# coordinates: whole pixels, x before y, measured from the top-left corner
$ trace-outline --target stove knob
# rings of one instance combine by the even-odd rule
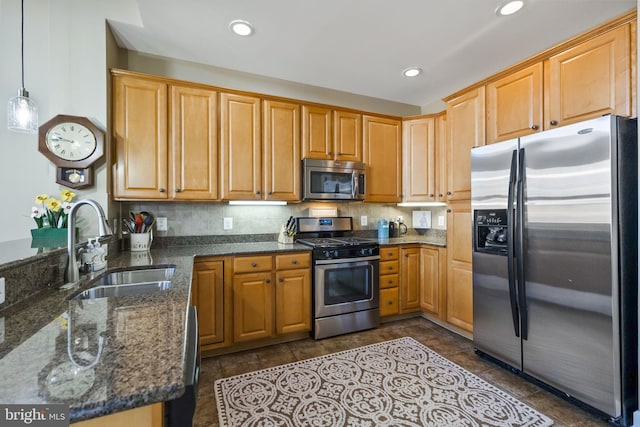
[[[330,258],[330,251],[326,250],[323,253],[323,254],[326,259]]]
[[[364,256],[366,254],[366,250],[365,248],[361,248],[360,250],[360,254]]]
[[[333,255],[336,257],[338,257],[339,253],[338,250],[334,250]]]
[[[369,255],[373,255],[374,250],[372,249],[374,248],[369,248],[368,251]]]

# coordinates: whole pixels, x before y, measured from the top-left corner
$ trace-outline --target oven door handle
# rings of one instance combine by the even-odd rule
[[[351,263],[358,262],[375,261],[380,260],[380,255],[376,255],[372,256],[353,258],[334,259],[328,260],[316,260],[314,265],[327,265],[336,264]]]

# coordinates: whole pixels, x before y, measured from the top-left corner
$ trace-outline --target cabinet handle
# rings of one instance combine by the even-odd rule
[[[255,267],[253,268],[257,267],[257,263],[253,262],[252,265],[252,267]]]
[[[430,194],[429,197],[432,198],[434,197],[434,194]]]
[[[447,209],[447,213],[451,213],[452,212],[451,209]]]
[[[393,301],[388,301],[388,305],[393,305]]]
[[[388,282],[388,284],[392,284],[393,282],[393,280],[389,279]]]
[[[166,190],[163,188],[159,188],[158,190],[159,192],[164,193]]]
[[[531,127],[532,130],[538,130],[539,126],[538,128],[538,125],[533,124]]]
[[[272,195],[273,193],[274,192],[270,191],[269,190],[268,195]]]
[[[551,120],[550,123],[550,125],[555,126],[559,123],[555,120]]]
[[[441,198],[443,197],[443,194],[441,193],[437,196]]]
[[[452,196],[452,194],[449,190],[446,194],[450,196],[451,194]]]
[[[389,266],[388,269],[391,270],[394,268],[391,266]]]
[[[181,192],[181,189],[180,188],[176,188],[175,191],[177,193]]]
[[[332,152],[330,151],[326,154],[331,155],[332,155]]]
[[[340,156],[344,154],[342,152],[338,152],[337,155]]]
[[[282,277],[280,277],[279,280],[281,283],[284,282],[284,278]]]
[[[293,261],[292,259],[292,264],[296,265],[298,262],[298,261],[294,259]]]
[[[270,279],[266,279],[265,282],[267,284],[271,283],[270,282]]]
[[[260,194],[260,192],[258,189],[255,194]]]

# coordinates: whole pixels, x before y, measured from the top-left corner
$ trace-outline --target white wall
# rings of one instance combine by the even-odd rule
[[[90,117],[102,130],[107,128],[107,79],[105,18],[111,18],[133,23],[140,22],[135,2],[124,0],[26,0],[25,5],[25,86],[33,100],[38,104],[40,125],[58,114],[66,114]],[[6,104],[16,93],[20,86],[20,0],[0,0],[0,103],[0,173],[2,208],[0,212],[0,242],[30,237],[30,229],[35,227],[30,214],[36,195],[43,193],[58,196],[61,187],[55,183],[56,168],[37,150],[38,135],[27,135],[8,131],[6,125]],[[93,198],[107,208],[108,204],[105,161],[97,169],[95,186],[78,192],[81,199]]]

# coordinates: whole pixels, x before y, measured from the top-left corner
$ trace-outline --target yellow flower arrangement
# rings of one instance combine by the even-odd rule
[[[50,197],[46,194],[42,194],[37,196],[35,201],[36,205],[32,209],[31,216],[37,224],[37,228],[67,228],[68,216],[73,205],[71,202],[76,195],[75,193],[69,190],[62,190],[60,194],[60,199]],[[42,206],[39,209],[38,205]]]

